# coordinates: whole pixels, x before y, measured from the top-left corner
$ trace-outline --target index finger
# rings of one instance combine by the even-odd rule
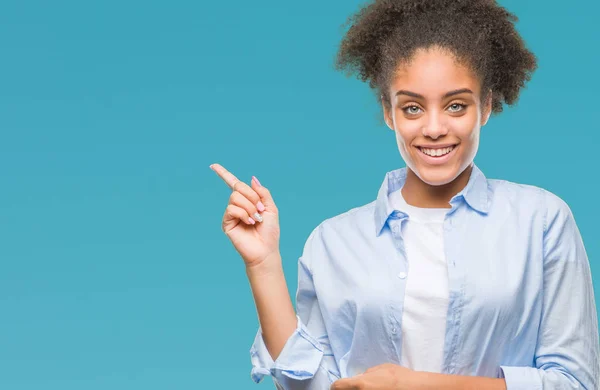
[[[218,174],[225,182],[232,190],[234,185],[234,184],[239,181],[236,176],[231,173],[219,164],[215,163],[215,164],[210,165],[210,168]]]

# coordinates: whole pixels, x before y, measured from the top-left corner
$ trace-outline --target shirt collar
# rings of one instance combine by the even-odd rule
[[[487,179],[481,170],[473,162],[473,168],[467,184],[459,193],[452,197],[450,203],[454,209],[457,203],[463,200],[473,209],[482,213],[487,214],[489,209],[491,194],[488,188],[488,184]],[[407,168],[403,167],[386,173],[384,180],[379,190],[375,204],[374,213],[375,225],[376,229],[375,234],[379,235],[390,215],[396,212],[390,201],[389,196],[392,192],[402,188],[406,178]],[[404,210],[397,210],[402,214],[406,214]]]

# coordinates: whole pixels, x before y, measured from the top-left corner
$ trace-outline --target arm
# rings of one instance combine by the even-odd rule
[[[281,257],[279,253],[274,261],[264,261],[270,268],[256,267],[247,267],[246,271],[253,295],[265,345],[270,355],[276,360],[281,352],[285,344],[296,328],[296,315],[290,297],[282,266]]]
[[[535,389],[598,389],[600,372],[600,359],[597,312],[589,263],[582,239],[570,209],[564,201],[552,193],[544,191],[547,207],[547,212],[544,235],[544,276],[543,305],[534,363],[536,367],[523,367],[501,366],[501,374],[505,378],[508,390]]]
[[[478,390],[482,389],[489,390],[506,390],[506,384],[504,379],[493,378],[477,376],[467,376],[443,374],[421,371],[417,371],[395,364],[386,363],[381,365],[370,368],[363,373],[353,377],[341,379],[337,381],[332,385],[331,390],[354,390],[359,389],[382,390]]]
[[[506,383],[504,379],[475,376],[452,375],[427,372],[422,372],[418,371],[415,375],[417,385],[411,389],[418,390],[477,390],[481,389],[492,390],[506,390],[507,388]]]
[[[261,325],[250,350],[252,363],[252,379],[257,383],[261,381],[265,375],[270,375],[279,389],[292,390],[318,390],[329,389],[331,383],[340,376],[331,349],[314,287],[309,260],[319,256],[318,246],[320,242],[320,228],[316,228],[310,235],[305,245],[303,253],[298,262],[298,286],[296,300],[297,315],[294,313],[282,269],[257,272],[250,271],[249,277]]]

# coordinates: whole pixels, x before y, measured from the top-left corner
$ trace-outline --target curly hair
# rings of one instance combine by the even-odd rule
[[[365,5],[348,19],[344,26],[351,25],[340,44],[335,63],[336,70],[346,70],[347,77],[357,72],[357,77],[364,82],[368,81],[370,86],[389,108],[391,101],[387,91],[395,70],[399,65],[409,63],[416,49],[437,46],[448,50],[464,65],[473,71],[481,83],[482,101],[488,97],[487,92],[492,91],[492,113],[500,113],[503,109],[502,102],[512,106],[518,99],[521,90],[537,68],[537,57],[527,49],[523,40],[516,30],[514,24],[519,19],[493,0],[377,0]]]

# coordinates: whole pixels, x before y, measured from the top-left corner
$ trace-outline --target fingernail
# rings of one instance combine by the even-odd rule
[[[260,200],[257,204],[257,209],[258,207],[259,212],[263,212],[265,209],[265,207],[261,201]]]
[[[262,186],[260,182],[254,175],[253,178],[256,182],[258,185],[259,186],[263,187]]]
[[[251,218],[249,218],[249,222],[254,225],[256,222]]]
[[[258,213],[255,213],[253,216],[258,222],[262,222],[263,220],[262,216]]]

